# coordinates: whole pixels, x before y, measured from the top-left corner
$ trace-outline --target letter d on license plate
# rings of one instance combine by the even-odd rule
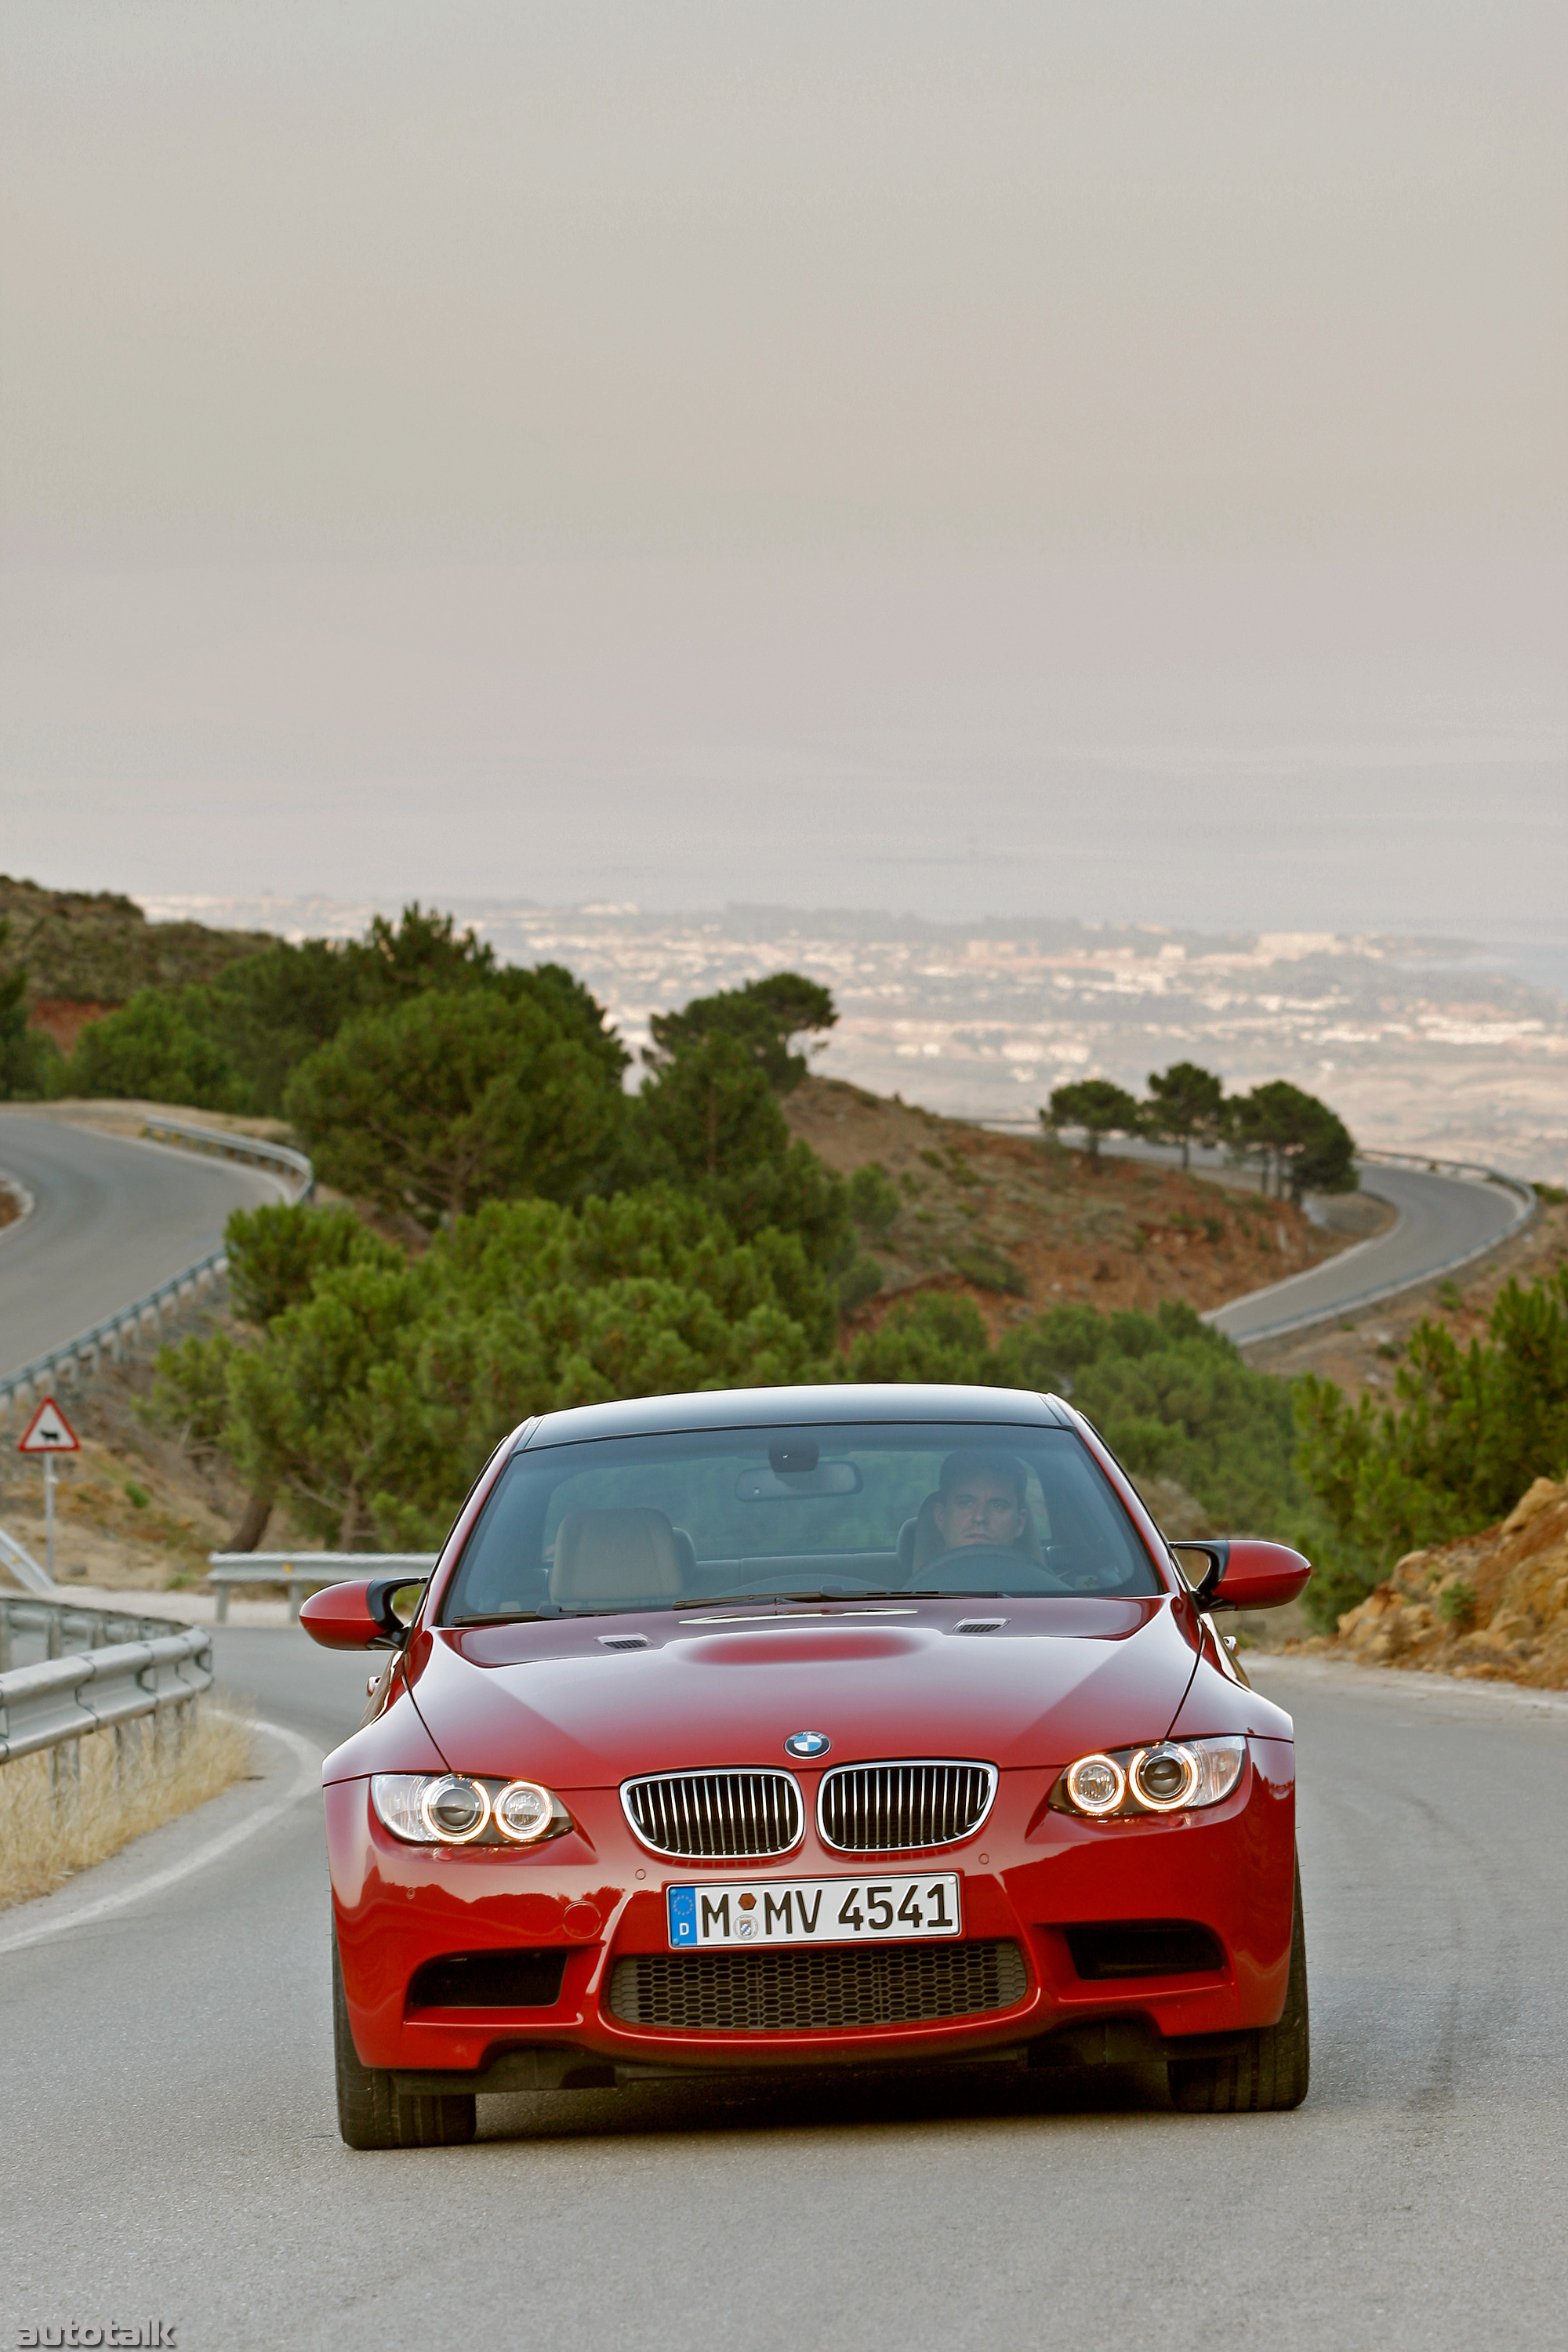
[[[692,1950],[714,1946],[752,1947],[956,1937],[962,1933],[960,1874],[949,1873],[916,1876],[671,1885],[666,1889],[669,1948]]]

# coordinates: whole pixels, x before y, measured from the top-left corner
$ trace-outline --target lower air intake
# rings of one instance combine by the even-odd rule
[[[842,2029],[964,2017],[1008,2008],[1024,1999],[1027,1985],[1022,1953],[1013,1940],[777,1950],[637,1955],[620,1958],[612,1973],[611,2012],[629,2023],[674,2031],[780,2032]]]
[[[467,1954],[448,1954],[426,1962],[417,1970],[408,1989],[407,2011],[451,2008],[485,2010],[552,2007],[559,2001],[566,1955],[564,1948],[533,1949],[495,1949]]]
[[[1224,1949],[1211,1930],[1197,1923],[1158,1920],[1087,1924],[1063,1928],[1078,1978],[1090,1981],[1185,1975],[1222,1970],[1226,1964]]]

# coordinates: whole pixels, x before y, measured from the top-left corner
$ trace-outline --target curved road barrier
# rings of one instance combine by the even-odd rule
[[[142,1133],[153,1141],[172,1140],[183,1146],[248,1165],[266,1168],[279,1172],[296,1185],[295,1201],[305,1201],[313,1197],[315,1182],[313,1165],[305,1154],[270,1140],[226,1130],[215,1130],[183,1122],[150,1117],[143,1121]]]
[[[244,1585],[262,1585],[286,1591],[290,1618],[297,1618],[302,1598],[334,1583],[353,1578],[406,1572],[411,1582],[429,1576],[438,1556],[434,1553],[216,1553],[209,1554],[209,1582],[216,1589],[216,1622],[226,1623],[231,1587]]]
[[[155,1640],[172,1632],[189,1630],[166,1617],[149,1617],[137,1612],[57,1599],[47,1600],[0,1593],[0,1675],[19,1665],[133,1642]]]
[[[1398,1213],[1394,1226],[1309,1270],[1209,1310],[1202,1318],[1243,1346],[1356,1312],[1468,1265],[1523,1227],[1536,1213],[1536,1196],[1529,1183],[1473,1164],[1434,1160],[1423,1156],[1363,1151],[1357,1160],[1374,1180],[1364,1188],[1391,1203]]]
[[[76,1741],[91,1733],[174,1707],[185,1707],[213,1683],[211,1632],[204,1628],[179,1628],[148,1637],[51,1656],[0,1673],[0,1762]]]
[[[1367,1149],[1358,1151],[1356,1162],[1374,1179],[1363,1188],[1395,1207],[1394,1225],[1343,1250],[1316,1267],[1226,1302],[1201,1318],[1243,1346],[1358,1310],[1468,1265],[1527,1223],[1536,1211],[1536,1196],[1528,1182],[1479,1164],[1436,1160],[1430,1156]],[[1107,1155],[1180,1166],[1180,1149],[1136,1139],[1107,1139],[1100,1146]],[[1191,1172],[1215,1181],[1238,1181],[1238,1170],[1222,1147],[1192,1147]],[[979,1121],[996,1131],[1019,1132],[1035,1125],[1020,1117]]]
[[[105,1351],[117,1362],[144,1337],[143,1325],[151,1318],[154,1339],[162,1338],[163,1321],[198,1301],[202,1291],[214,1287],[227,1276],[227,1255],[220,1249],[164,1284],[0,1381],[0,1417],[8,1418],[18,1402],[33,1405],[54,1386],[62,1372],[74,1381],[81,1377],[84,1361],[89,1373],[97,1370]]]
[[[0,1528],[0,1566],[4,1566],[25,1590],[36,1594],[53,1595],[59,1590],[47,1572],[18,1542]],[[0,1650],[0,1668],[7,1662]]]
[[[213,1223],[211,1181],[184,1169],[173,1183],[168,1154],[216,1156],[246,1171],[238,1188],[226,1187],[222,1210],[270,1198],[307,1199],[313,1190],[313,1169],[305,1155],[264,1139],[159,1118],[145,1121],[147,1139],[160,1150],[150,1171],[144,1142],[15,1114],[0,1117],[0,1157],[23,1163],[22,1176],[37,1204],[24,1228],[27,1242],[0,1257],[0,1332],[6,1340],[31,1328],[46,1345],[0,1376],[0,1423],[65,1379],[75,1381],[97,1369],[105,1353],[114,1361],[148,1335],[160,1340],[165,1320],[186,1310],[226,1278],[228,1260]],[[60,1339],[47,1328],[54,1298],[77,1302],[109,1286],[106,1267],[121,1264],[153,1273],[160,1257],[174,1267],[131,1299]],[[193,1261],[181,1236],[205,1226],[214,1244]],[[54,1328],[70,1330],[68,1304]]]

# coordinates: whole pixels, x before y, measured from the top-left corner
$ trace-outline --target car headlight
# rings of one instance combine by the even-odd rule
[[[1049,1801],[1054,1809],[1094,1819],[1180,1812],[1214,1805],[1232,1793],[1240,1779],[1247,1757],[1247,1738],[1238,1735],[1193,1740],[1163,1740],[1141,1748],[1092,1753],[1076,1759],[1054,1784]]]
[[[395,1837],[416,1845],[535,1846],[564,1833],[574,1826],[570,1814],[550,1790],[532,1781],[448,1774],[378,1774],[371,1780],[371,1799],[377,1818]]]

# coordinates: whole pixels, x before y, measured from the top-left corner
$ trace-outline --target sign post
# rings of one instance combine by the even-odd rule
[[[51,1583],[55,1581],[54,1501],[55,1490],[54,1455],[79,1451],[79,1442],[52,1396],[43,1399],[18,1443],[19,1452],[44,1457],[47,1572]]]

